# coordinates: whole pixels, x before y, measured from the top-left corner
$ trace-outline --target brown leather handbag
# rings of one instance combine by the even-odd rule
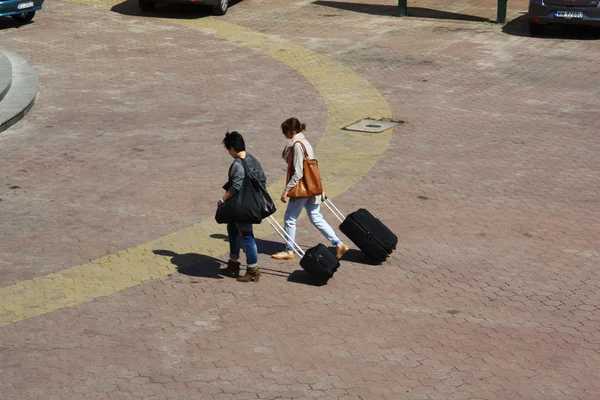
[[[322,183],[318,167],[318,161],[315,159],[309,159],[306,149],[302,142],[297,141],[302,147],[304,152],[303,169],[303,176],[300,180],[288,193],[288,197],[293,198],[301,198],[317,196],[323,193]],[[288,166],[286,182],[290,180],[293,175],[293,162]]]

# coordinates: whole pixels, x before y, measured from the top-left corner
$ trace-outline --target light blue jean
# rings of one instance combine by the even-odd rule
[[[308,198],[297,198],[289,199],[288,202],[284,217],[284,228],[287,234],[295,241],[296,222],[303,208],[306,209],[309,218],[311,222],[321,233],[329,241],[334,245],[336,245],[341,242],[330,225],[324,220],[323,216],[320,212],[320,205],[315,203],[315,197]],[[290,251],[293,248],[288,244],[286,244],[286,250]]]
[[[245,224],[227,223],[227,229],[230,247],[230,258],[235,259],[239,259],[241,247],[243,241],[244,250],[246,254],[247,264],[248,268],[251,269],[258,267],[258,256],[257,247],[253,232],[253,228],[251,224]]]

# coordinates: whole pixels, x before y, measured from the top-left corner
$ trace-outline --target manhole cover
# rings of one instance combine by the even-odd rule
[[[342,129],[353,131],[365,132],[370,133],[379,133],[399,125],[402,121],[397,122],[390,120],[385,119],[381,120],[368,119],[364,119],[345,127]]]

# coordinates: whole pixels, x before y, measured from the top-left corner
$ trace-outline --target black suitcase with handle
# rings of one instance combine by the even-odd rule
[[[304,252],[297,243],[291,240],[278,222],[272,216],[267,218],[268,221],[274,229],[292,248],[295,253],[300,257],[300,266],[314,279],[318,286],[325,285],[338,269],[340,265],[339,261],[322,243],[310,248]]]
[[[358,248],[370,258],[377,263],[381,263],[386,260],[391,253],[395,250],[398,239],[396,235],[384,224],[367,210],[362,208],[352,213],[345,217],[343,215],[328,198],[325,203],[341,222],[339,228]]]
[[[307,250],[300,261],[300,266],[316,281],[318,285],[323,285],[327,283],[340,266],[340,264],[335,255],[330,252],[323,244],[319,243],[318,245]]]

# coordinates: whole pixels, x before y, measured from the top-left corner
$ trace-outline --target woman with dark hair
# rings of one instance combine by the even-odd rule
[[[296,118],[289,118],[281,124],[282,132],[288,141],[282,153],[282,158],[288,163],[288,170],[293,171],[289,180],[281,196],[281,202],[288,203],[284,217],[284,228],[287,234],[291,238],[295,240],[296,222],[303,208],[305,209],[312,224],[335,246],[337,251],[336,256],[339,260],[349,248],[343,243],[337,236],[332,228],[325,220],[320,212],[321,195],[317,196],[302,198],[290,198],[288,202],[288,193],[300,180],[303,176],[303,163],[305,156],[305,149],[309,159],[314,159],[314,152],[312,147],[303,133],[306,128],[306,124],[302,123]],[[285,250],[272,255],[273,258],[281,260],[294,258],[294,254],[291,246],[288,243]]]
[[[230,247],[230,256],[227,267],[221,271],[224,275],[237,278],[237,280],[242,282],[259,281],[260,273],[258,266],[258,255],[256,243],[253,232],[252,224],[232,223],[227,223],[227,229]],[[226,133],[223,143],[228,152],[234,159],[229,169],[228,177],[228,181],[223,187],[227,192],[217,201],[217,207],[234,197],[241,188],[245,177],[245,171],[241,160],[244,160],[249,171],[257,176],[262,185],[266,187],[266,177],[262,168],[258,160],[246,152],[244,139],[240,133],[235,131]],[[240,267],[239,256],[242,244],[242,240],[247,260],[247,268],[246,273],[243,277],[239,277]]]

